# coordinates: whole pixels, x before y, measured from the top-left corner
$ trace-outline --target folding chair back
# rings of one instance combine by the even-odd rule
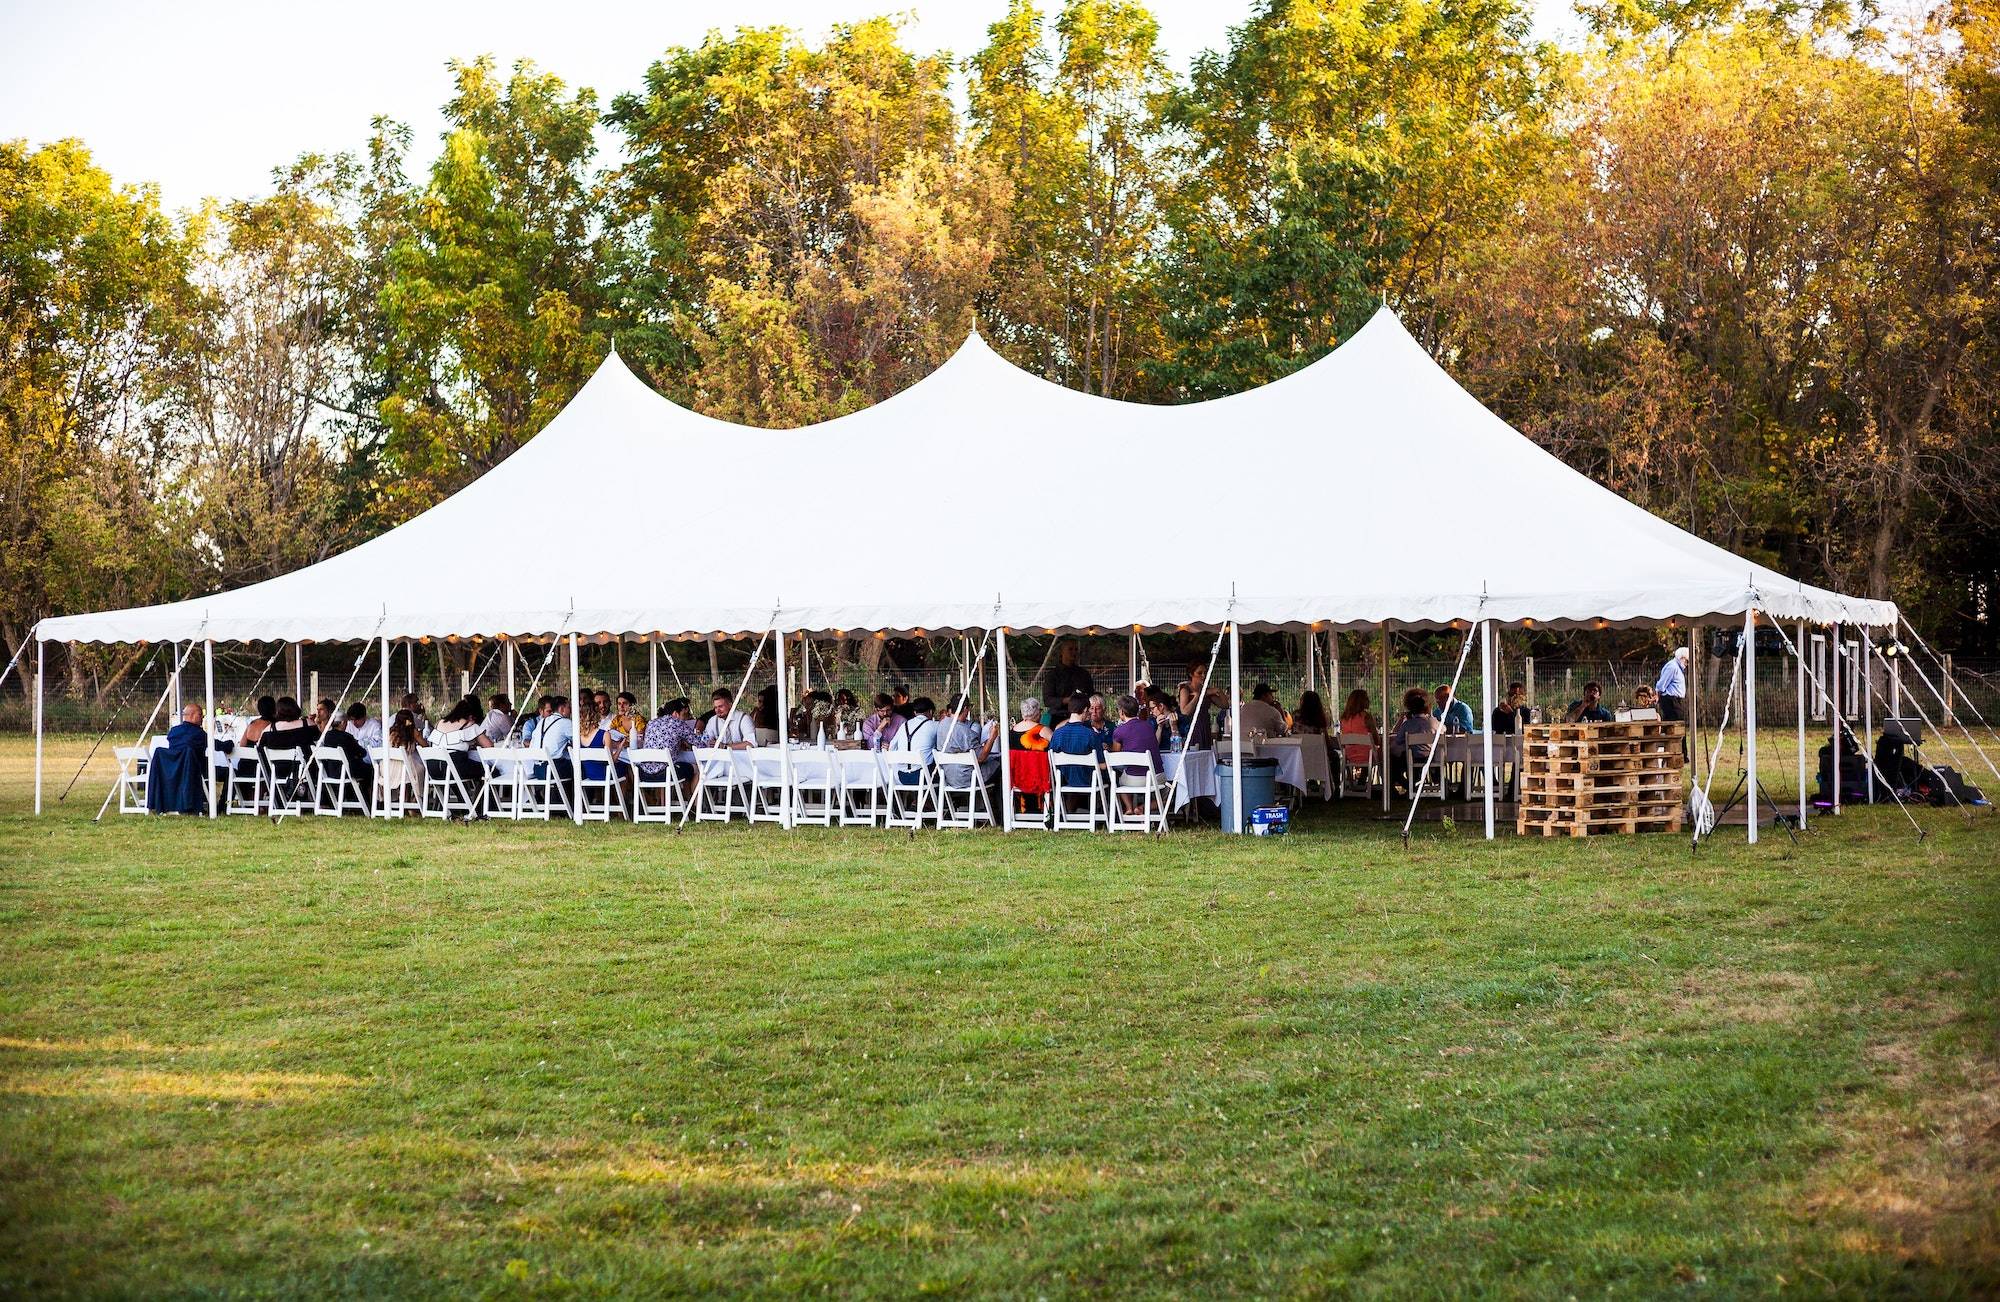
[[[888,795],[884,826],[900,828],[920,828],[934,806],[935,793],[932,770],[920,751],[877,751]]]
[[[887,814],[887,790],[879,752],[870,749],[835,750],[834,770],[838,775],[840,799],[838,819],[842,826],[877,826]]]
[[[940,828],[950,827],[967,829],[993,825],[994,819],[988,790],[977,761],[976,752],[966,751],[953,753],[939,752],[934,755],[934,793],[936,825]]]
[[[581,821],[609,821],[614,813],[622,817],[627,816],[622,781],[609,749],[603,747],[591,748],[579,747],[572,750],[571,757],[573,765],[577,807]],[[597,768],[597,776],[588,776],[588,766]]]
[[[1165,785],[1152,755],[1148,750],[1106,753],[1106,828],[1111,832],[1166,830]],[[1134,806],[1129,813],[1124,806],[1129,800]]]
[[[694,753],[698,782],[692,807],[692,817],[699,822],[726,822],[735,817],[748,818],[750,813],[748,777],[738,759],[739,752],[724,747],[696,747]]]
[[[367,795],[362,789],[358,775],[351,771],[347,754],[336,746],[316,746],[312,752],[315,780],[312,809],[315,813],[337,816],[352,812],[365,815],[370,811]]]
[[[148,814],[147,792],[151,750],[143,746],[122,746],[114,748],[114,755],[119,768],[118,787],[118,804],[120,814]]]
[[[421,810],[422,817],[445,819],[456,817],[470,817],[477,812],[474,799],[443,747],[419,747],[417,757],[426,769]]]
[[[835,751],[827,748],[811,748],[792,752],[794,824],[831,827],[840,813],[842,784]]]
[[[751,822],[779,823],[783,821],[784,797],[782,776],[784,757],[780,747],[773,745],[760,745],[741,753],[749,778],[749,818]]]
[[[1102,823],[1105,787],[1095,754],[1078,755],[1051,751],[1048,755],[1051,773],[1053,827],[1057,830],[1094,830]]]
[[[266,750],[260,747],[257,753],[259,782],[257,801],[264,811],[274,816],[286,813],[310,812],[308,776],[304,771],[304,751],[295,749]]]
[[[1355,793],[1367,799],[1381,778],[1380,752],[1371,733],[1340,733],[1337,743],[1339,771],[1336,781],[1337,794],[1342,798]],[[1366,758],[1358,762],[1350,757],[1350,748],[1365,750]]]
[[[228,814],[258,815],[268,812],[262,801],[262,785],[259,759],[254,747],[240,748],[230,759],[224,797],[224,811]]]
[[[673,822],[683,816],[687,802],[680,780],[674,770],[672,752],[664,748],[635,748],[625,752],[625,758],[633,767],[633,799],[630,815],[631,822]],[[661,766],[659,772],[648,775],[646,767],[655,764]]]

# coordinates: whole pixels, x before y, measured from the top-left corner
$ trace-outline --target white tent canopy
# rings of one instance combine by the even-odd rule
[[[935,373],[893,398],[850,416],[790,431],[742,427],[687,411],[646,388],[614,354],[538,436],[496,468],[423,515],[334,558],[250,587],[165,605],[43,620],[39,639],[93,642],[181,639],[310,641],[567,633],[680,637],[802,630],[846,634],[1007,627],[1119,631],[1237,624],[1243,628],[1434,626],[1481,618],[1505,624],[1645,624],[1739,617],[1751,607],[1779,619],[1890,627],[1897,607],[1807,586],[1696,538],[1572,470],[1477,403],[1384,311],[1332,354],[1284,379],[1237,396],[1178,406],[1142,406],[1069,391],[1013,367],[974,335]]]

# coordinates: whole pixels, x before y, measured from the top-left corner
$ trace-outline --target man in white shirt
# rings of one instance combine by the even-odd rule
[[[513,729],[514,717],[514,708],[510,698],[503,694],[496,694],[489,699],[489,710],[484,722],[484,731],[490,743],[497,745],[504,741]]]
[[[746,749],[754,745],[754,726],[749,713],[734,710],[734,693],[725,687],[716,689],[712,696],[713,714],[704,726],[701,735],[704,746]]]
[[[911,715],[895,723],[886,750],[919,755],[926,768],[930,765],[936,752],[939,733],[938,724],[931,716],[936,707],[929,697],[919,697],[910,703]],[[897,781],[904,785],[916,785],[919,779],[916,771],[898,770]]]
[[[381,721],[369,717],[365,704],[358,701],[351,704],[346,712],[345,729],[354,737],[365,752],[371,755],[383,745],[383,731]]]

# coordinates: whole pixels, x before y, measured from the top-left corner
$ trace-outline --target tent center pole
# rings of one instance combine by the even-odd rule
[[[1495,803],[1492,717],[1495,706],[1494,695],[1495,664],[1493,642],[1493,621],[1486,619],[1480,621],[1482,696],[1481,712],[1484,725],[1480,730],[1482,741],[1483,801],[1484,833],[1487,840],[1495,839]]]
[[[1746,744],[1747,830],[1747,843],[1755,845],[1759,840],[1759,794],[1757,768],[1757,727],[1755,661],[1756,613],[1754,606],[1746,609],[1744,647],[1742,657],[1745,702],[1744,723]]]

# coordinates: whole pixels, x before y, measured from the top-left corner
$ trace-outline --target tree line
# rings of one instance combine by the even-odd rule
[[[169,213],[154,188],[109,177],[79,141],[0,143],[0,617],[10,648],[39,615],[163,600],[263,579],[340,551],[425,509],[512,453],[565,403],[611,347],[675,401],[729,420],[780,426],[820,420],[884,399],[939,365],[972,327],[1025,368],[1082,391],[1163,404],[1236,392],[1309,364],[1388,302],[1461,383],[1559,457],[1662,515],[1734,550],[1847,590],[1894,597],[1967,649],[1991,640],[2000,391],[2000,3],[1964,0],[1894,24],[1835,0],[1587,0],[1588,39],[1569,49],[1538,39],[1519,0],[1264,0],[1182,76],[1167,65],[1154,18],[1137,0],[1013,1],[969,57],[917,53],[884,17],[840,25],[814,42],[782,29],[741,29],[661,53],[638,84],[604,99],[530,63],[454,62],[441,152],[413,171],[410,128],[379,117],[351,153],[302,156],[275,171],[269,193]],[[1511,512],[1445,466],[1410,466],[1409,482]],[[1307,498],[1397,485],[1294,485]]]

